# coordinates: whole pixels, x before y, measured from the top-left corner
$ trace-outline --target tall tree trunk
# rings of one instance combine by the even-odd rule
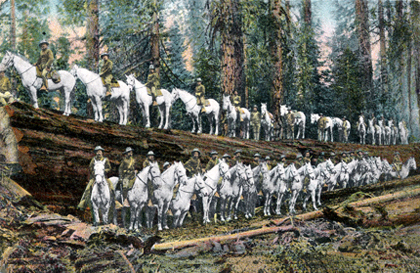
[[[408,41],[407,54],[407,65],[406,69],[407,73],[407,92],[408,100],[409,122],[408,126],[410,130],[410,132],[413,132],[412,127],[412,114],[411,95],[411,87],[412,61],[412,46],[411,41]]]
[[[10,36],[10,46],[12,50],[16,50],[16,25],[15,6],[15,0],[10,0],[10,17],[11,21]]]
[[[307,26],[311,26],[312,17],[311,8],[311,0],[303,0],[304,18],[304,20]]]
[[[87,56],[87,62],[89,69],[95,71],[98,67],[100,43],[99,38],[99,0],[89,0],[87,4],[88,11],[87,24],[86,42]]]
[[[160,71],[160,61],[159,40],[159,14],[157,8],[157,0],[154,0],[154,6],[153,4],[154,10],[152,18],[151,42],[150,40],[151,46],[151,62],[154,64],[156,72],[159,73]]]
[[[386,49],[385,25],[384,14],[384,9],[383,5],[382,0],[378,0],[378,9],[379,25],[380,47],[380,73],[381,85],[383,94],[386,94],[388,91],[388,72],[387,68]]]
[[[417,98],[417,105],[419,109],[419,118],[420,116],[420,21],[419,17],[420,11],[420,3],[415,0],[410,0],[410,8],[411,14],[410,18],[412,30],[412,32],[413,50],[415,61],[415,74],[414,72],[415,80],[415,87]]]
[[[232,94],[236,90],[241,97],[242,101],[246,101],[245,94],[244,73],[243,69],[244,61],[244,51],[242,27],[242,23],[240,17],[239,4],[239,0],[225,0],[227,1],[222,1],[221,6],[225,20],[225,26],[222,30],[221,34],[222,42],[221,46],[222,52],[222,93]]]
[[[369,28],[369,19],[368,15],[369,13],[366,0],[355,0],[356,20],[356,26],[359,43],[359,47],[361,64],[363,71],[363,88],[365,93],[370,93],[370,96],[366,97],[367,101],[372,101],[375,97],[373,93],[372,75],[373,73],[372,65],[371,50]]]
[[[273,110],[274,114],[279,121],[280,118],[280,104],[282,103],[283,99],[283,50],[281,42],[282,40],[282,22],[281,18],[282,14],[281,0],[272,0],[271,5],[271,15],[275,23],[276,29],[273,36],[271,48],[274,61],[274,74],[272,86]]]

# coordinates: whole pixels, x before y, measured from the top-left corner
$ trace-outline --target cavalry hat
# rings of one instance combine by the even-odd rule
[[[258,108],[258,106],[257,105],[253,105],[253,108]]]
[[[152,63],[149,67],[149,70],[154,69],[155,69],[154,65]]]
[[[201,154],[200,150],[198,148],[194,148],[191,153],[193,154],[195,152],[199,152],[197,153]]]
[[[130,147],[127,147],[125,151],[122,153],[125,154],[129,152],[132,152],[134,150]]]
[[[202,80],[199,76],[196,80],[197,82],[201,82]]]
[[[100,150],[103,151],[105,150],[100,146],[96,146],[94,150],[95,152]]]
[[[302,158],[302,154],[300,153],[299,152],[296,156],[296,159],[301,158]]]
[[[332,156],[332,157],[336,155],[333,151],[332,153],[331,151],[330,156]]]
[[[280,159],[286,158],[286,155],[282,154],[280,157]]]
[[[394,154],[400,154],[397,150]]]
[[[218,153],[218,152],[214,150],[210,152],[210,155],[217,155]]]
[[[155,156],[154,152],[153,151],[149,151],[147,154],[147,156]]]
[[[39,47],[43,44],[49,45],[49,42],[45,40],[41,40],[39,43]]]
[[[228,154],[224,154],[222,158],[230,158],[232,157]]]
[[[101,54],[101,58],[105,57],[103,56],[108,56],[109,58],[109,53],[105,52]]]
[[[169,162],[165,162],[163,165],[163,169],[164,168],[169,165],[171,164]]]
[[[235,155],[239,153],[242,153],[242,150],[239,149],[235,151],[234,154]]]
[[[270,156],[266,156],[265,159],[266,160],[271,160]]]
[[[255,153],[253,157],[257,157],[261,158],[261,155],[259,153]]]

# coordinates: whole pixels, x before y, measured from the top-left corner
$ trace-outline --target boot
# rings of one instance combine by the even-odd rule
[[[107,90],[105,96],[105,100],[109,100],[110,99],[112,95],[111,86],[109,85],[106,86]]]
[[[205,107],[203,105],[200,112],[202,114],[206,113]]]
[[[41,89],[40,87],[40,91],[48,91],[46,86],[45,85],[42,85]]]

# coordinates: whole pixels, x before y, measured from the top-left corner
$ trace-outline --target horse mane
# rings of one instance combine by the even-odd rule
[[[10,53],[18,57],[19,57],[25,61],[30,63],[32,66],[32,64],[29,59],[25,56],[17,52],[13,51],[9,51]]]

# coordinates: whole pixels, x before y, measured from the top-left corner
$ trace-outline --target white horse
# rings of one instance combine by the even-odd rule
[[[274,126],[273,116],[267,109],[267,104],[265,103],[261,103],[261,127],[264,132],[265,138],[266,141],[270,141],[272,139]]]
[[[209,214],[210,206],[215,193],[216,193],[217,189],[218,182],[221,177],[225,179],[230,179],[229,167],[227,163],[223,159],[219,159],[219,163],[217,164],[205,174],[204,179],[205,190],[208,194],[202,196],[203,208],[203,224],[210,223]]]
[[[283,179],[284,175],[284,168],[282,164],[277,164],[276,166],[267,173],[263,174],[262,188],[262,192],[264,196],[265,200],[264,205],[264,216],[270,216],[271,214],[271,210],[272,198],[273,196],[276,192],[278,188],[277,182],[279,179]]]
[[[157,210],[158,216],[158,230],[169,229],[167,225],[167,212],[169,208],[173,195],[173,191],[176,184],[181,183],[185,184],[187,179],[186,172],[182,162],[175,162],[164,172],[160,175],[160,179],[154,179],[153,204]]]
[[[296,137],[296,139],[299,139],[300,135],[302,135],[302,139],[306,138],[305,137],[306,119],[306,118],[305,114],[303,112],[299,111],[293,111],[294,119],[295,117],[293,126],[297,126],[298,127],[298,131]],[[280,105],[280,113],[281,117],[285,117],[285,114],[286,116],[288,110],[286,109],[289,108],[285,105]]]
[[[231,137],[236,137],[236,126],[238,115],[237,117],[237,112],[235,108],[231,102],[230,95],[223,95],[223,110],[227,111],[227,115],[226,119],[228,124],[228,136]],[[240,113],[242,120],[241,125],[242,123],[243,138],[245,139],[249,139],[250,116],[250,112],[245,108],[241,108],[241,113]]]
[[[303,188],[303,184],[302,179],[298,171],[293,163],[288,167],[289,176],[288,174],[288,176],[290,179],[291,187],[290,187],[292,194],[289,201],[289,214],[292,215],[296,213],[295,209],[295,205],[299,194]]]
[[[364,119],[365,118],[361,115],[360,114],[358,121],[358,128],[357,128],[359,136],[360,142],[360,144],[366,144],[366,125]],[[373,135],[373,132],[372,133]]]
[[[375,131],[374,118],[370,119],[368,119],[368,127],[367,129],[368,141],[370,144],[375,145]],[[360,121],[359,122],[360,124]]]
[[[384,140],[384,145],[391,145],[392,143],[391,144],[392,134],[392,130],[388,122],[388,125],[385,125],[383,129],[384,131],[383,130]]]
[[[255,216],[255,210],[257,198],[257,191],[254,179],[253,170],[252,172],[251,166],[247,165],[249,166],[245,166],[244,173],[242,173],[246,176],[243,178],[243,192],[242,192],[244,199],[244,211],[245,217],[246,219],[251,218]]]
[[[309,184],[303,186],[306,187],[306,196],[304,197],[303,208],[305,210],[307,209],[306,204],[310,197],[312,198],[312,202],[314,210],[318,210],[317,205],[316,207],[317,193],[319,182],[318,175],[310,163],[306,163],[305,165],[301,167],[298,171],[304,181],[305,177],[309,179]]]
[[[202,133],[201,114],[200,116],[201,107],[197,103],[197,98],[193,95],[185,91],[180,89],[174,88],[172,91],[173,101],[174,103],[177,99],[181,99],[185,105],[186,110],[187,114],[191,117],[193,124],[192,133],[196,133],[196,125],[197,127],[197,133]],[[220,107],[218,102],[213,99],[208,99],[210,106],[204,106],[206,116],[209,120],[210,128],[210,133],[208,134],[213,134],[218,135],[219,125],[219,117]],[[213,129],[213,122],[214,124],[214,132]]]
[[[329,135],[332,142],[333,142],[333,122],[331,118],[326,116],[322,117],[320,115],[316,114],[311,114],[311,124],[318,122],[320,119],[324,119],[324,123],[321,127],[321,124],[318,124],[318,140],[321,141],[328,141],[328,135]]]
[[[42,78],[36,77],[36,67],[22,57],[8,51],[7,51],[0,65],[2,65],[6,68],[14,66],[21,78],[23,86],[28,90],[30,98],[32,103],[35,108],[39,108],[37,97],[37,91],[42,85]],[[71,103],[74,98],[74,94],[73,89],[76,81],[74,77],[68,72],[63,70],[56,71],[60,76],[61,81],[58,83],[54,83],[50,78],[48,81],[48,90],[54,91],[55,90],[60,90],[64,98],[64,110],[63,115],[68,116],[71,114]]]
[[[378,121],[378,125],[377,125],[380,129],[379,131],[377,128],[377,134],[379,134],[380,131],[380,135],[379,135],[376,136],[380,138],[380,143],[379,141],[378,145],[386,145],[385,138],[385,126],[384,121],[383,119],[379,119]]]
[[[326,181],[328,186],[328,191],[334,190],[335,187],[338,183],[342,188],[346,188],[349,180],[349,169],[348,164],[343,161],[340,162],[334,166],[335,174],[330,177],[328,181]]]
[[[128,85],[130,89],[134,89],[136,96],[136,100],[142,110],[143,116],[143,121],[145,121],[145,127],[150,129],[150,107],[153,102],[152,96],[147,93],[147,87],[135,78],[133,74],[129,74],[131,75],[126,76]],[[160,115],[160,122],[158,128],[162,129],[168,129],[170,125],[170,110],[172,105],[173,99],[172,94],[165,89],[160,89],[163,95],[156,97],[156,102],[157,102]]]
[[[281,207],[283,196],[284,198],[289,187],[289,182],[291,179],[290,174],[292,173],[285,170],[289,167],[284,168],[283,163],[278,164],[283,168],[283,175],[279,177],[278,181],[277,191],[276,213],[277,215],[281,215]]]
[[[318,164],[316,170],[315,168],[315,173],[317,177],[318,185],[316,191],[317,202],[318,206],[321,206],[321,196],[324,183],[325,184],[329,181],[331,180],[331,176],[335,175],[336,171],[332,162],[330,158],[327,160]]]
[[[394,123],[392,119],[390,120],[388,120],[388,126],[389,126],[391,130],[390,145],[396,145],[398,133],[398,130]]]
[[[108,224],[108,214],[114,206],[111,205],[114,200],[111,200],[111,195],[109,187],[105,177],[105,159],[101,161],[95,159],[94,168],[95,181],[92,190],[91,199],[93,219],[93,223],[96,227],[101,221],[101,217],[104,224]],[[113,211],[113,218],[114,224],[116,224],[116,215]]]
[[[206,188],[204,184],[203,177],[201,174],[198,174],[187,180],[185,182],[181,182],[175,199],[172,200],[171,206],[171,210],[173,214],[173,228],[181,227],[185,218],[185,217],[189,210],[190,206],[190,201],[196,190],[200,192],[203,197],[209,195],[205,188]]]
[[[243,183],[246,183],[245,171],[242,163],[238,163],[229,169],[230,179],[223,179],[220,187],[218,191],[220,197],[219,201],[220,205],[220,219],[223,223],[225,221],[230,221],[232,218],[232,212],[234,213],[233,217],[236,221],[239,206],[240,198],[242,194],[243,188]]]
[[[94,120],[99,122],[103,122],[102,101],[105,97],[106,92],[106,88],[103,84],[101,79],[99,75],[84,68],[80,68],[76,65],[74,65],[70,72],[74,76],[80,79],[83,84],[85,85],[87,94],[91,101],[94,112]],[[119,113],[119,125],[126,125],[128,116],[130,97],[130,90],[128,86],[122,81],[118,81],[120,87],[117,88],[115,87],[112,88],[112,95],[110,100],[114,102],[116,106]]]
[[[400,143],[403,144],[408,144],[408,131],[405,125],[405,122],[401,121],[398,124],[399,133],[400,137]]]
[[[408,177],[409,173],[412,170],[417,170],[415,158],[414,157],[410,157],[402,166],[400,171],[399,172],[391,171],[390,173],[391,177],[395,178],[404,179]]]

